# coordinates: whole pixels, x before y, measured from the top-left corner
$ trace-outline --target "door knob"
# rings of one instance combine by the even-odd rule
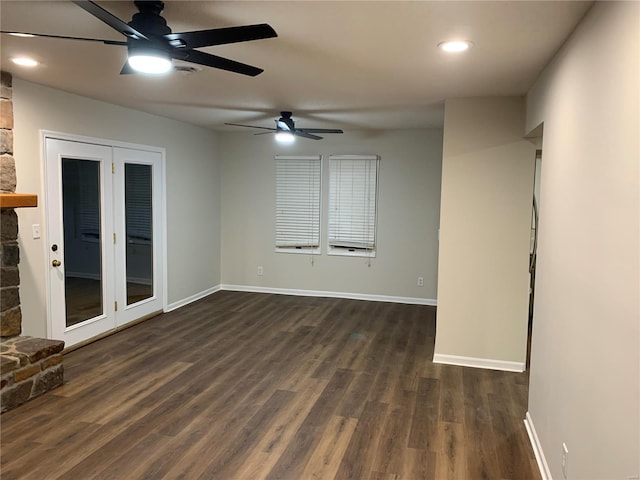
[[[57,259],[52,261],[52,266],[57,267],[61,266],[61,262]]]

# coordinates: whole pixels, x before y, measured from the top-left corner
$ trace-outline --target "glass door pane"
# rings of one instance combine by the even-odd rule
[[[65,266],[64,271],[66,326],[69,327],[99,316],[104,313],[102,258],[101,219],[100,162],[81,159],[63,158],[62,162],[63,238]]]
[[[127,306],[152,297],[154,292],[153,276],[153,251],[154,247],[153,222],[153,208],[152,165],[145,164],[125,163],[125,219],[126,241],[126,286]]]

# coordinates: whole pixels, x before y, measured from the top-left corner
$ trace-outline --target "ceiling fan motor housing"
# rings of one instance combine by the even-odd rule
[[[295,124],[292,118],[292,112],[282,111],[281,114],[281,118],[277,120],[277,128],[283,130],[287,130],[293,132],[295,131]]]
[[[160,14],[164,8],[164,2],[160,1],[136,1],[134,2],[139,12],[133,15],[132,20],[128,24],[140,32],[146,35],[161,36],[169,34],[172,32],[165,19]]]
[[[136,0],[133,2],[140,12],[145,12],[152,13],[156,15],[160,15],[160,14],[164,9],[164,2],[157,0]]]

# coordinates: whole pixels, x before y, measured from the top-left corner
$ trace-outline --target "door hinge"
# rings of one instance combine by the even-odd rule
[[[114,311],[118,311],[118,305],[117,301],[114,301]]]
[[[113,233],[113,242],[115,245],[116,241],[116,233]]]
[[[115,163],[112,162],[112,174],[115,174]]]

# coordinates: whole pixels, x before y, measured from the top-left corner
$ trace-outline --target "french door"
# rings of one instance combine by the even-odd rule
[[[47,192],[47,228],[49,272],[48,323],[50,337],[63,340],[70,346],[103,334],[141,318],[163,310],[162,213],[162,152],[81,142],[45,136],[45,152]]]

